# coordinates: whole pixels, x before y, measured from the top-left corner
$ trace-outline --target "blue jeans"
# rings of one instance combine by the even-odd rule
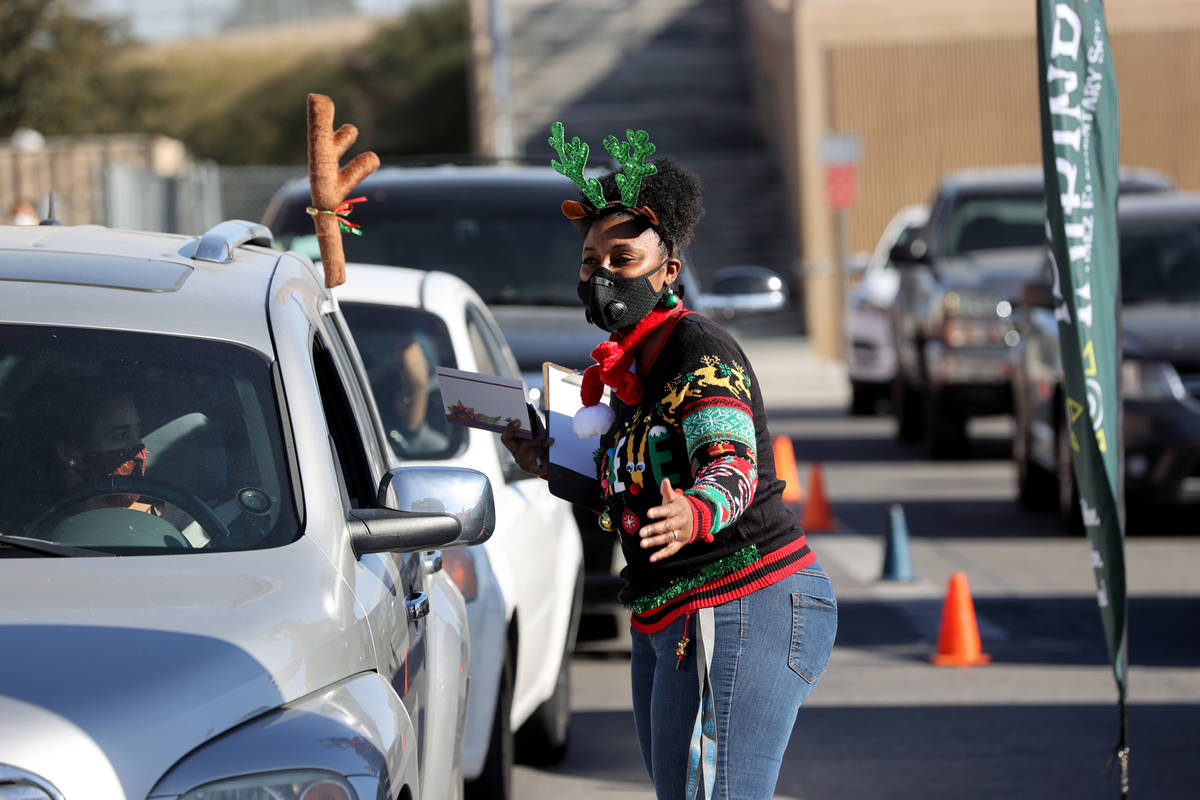
[[[826,669],[836,632],[837,610],[832,585],[818,562],[770,586],[716,607],[711,682],[715,708],[717,750],[713,800],[770,800],[798,710]],[[660,800],[684,799],[690,742],[699,704],[699,679],[696,659],[695,618],[680,617],[654,635],[633,631],[631,667],[633,706],[641,754]],[[685,630],[693,641],[679,670],[676,646]]]

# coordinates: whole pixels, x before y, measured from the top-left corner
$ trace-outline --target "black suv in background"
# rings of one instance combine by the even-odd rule
[[[1200,500],[1200,193],[1123,198],[1119,210],[1119,258],[1121,277],[1122,398],[1126,496],[1131,506]],[[1015,350],[1013,379],[1015,430],[1013,456],[1017,467],[1019,498],[1023,505],[1036,509],[1056,509],[1071,531],[1083,533],[1065,418],[1065,404],[1058,326],[1053,309],[1048,261],[1041,276],[1023,287],[1013,318],[1022,340]]]
[[[959,455],[967,450],[967,421],[973,416],[1011,412],[1011,349],[1020,341],[1011,324],[1012,302],[1022,285],[1038,275],[1045,261],[1045,209],[1041,167],[999,167],[950,173],[939,182],[926,225],[908,241],[894,247],[891,256],[900,273],[900,284],[891,313],[898,365],[892,396],[898,436],[905,441],[922,442],[928,455],[937,458]],[[1165,192],[1174,188],[1169,180],[1153,171],[1122,169],[1120,191],[1124,193]]]

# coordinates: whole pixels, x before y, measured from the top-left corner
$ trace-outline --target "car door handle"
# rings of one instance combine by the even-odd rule
[[[416,592],[405,600],[409,620],[413,622],[417,621],[427,616],[430,610],[430,604],[427,594],[422,592]]]

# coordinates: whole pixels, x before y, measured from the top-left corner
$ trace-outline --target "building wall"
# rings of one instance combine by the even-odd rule
[[[809,335],[820,353],[839,354],[842,284],[839,257],[871,248],[894,211],[906,204],[927,201],[940,173],[962,167],[1040,162],[1035,5],[1027,0],[907,0],[747,0],[763,100],[773,105],[765,119],[793,117],[793,123],[774,126],[792,188]],[[1191,0],[1108,0],[1105,4],[1119,91],[1122,163],[1160,169],[1186,190],[1200,187],[1200,62],[1200,4]],[[847,213],[844,248],[836,240],[833,216],[825,201],[824,171],[818,156],[821,137],[830,132],[856,135],[862,144],[857,205]]]

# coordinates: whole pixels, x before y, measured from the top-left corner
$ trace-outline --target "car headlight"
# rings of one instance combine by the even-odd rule
[[[1012,328],[1007,320],[996,317],[950,317],[943,323],[942,338],[951,347],[1010,344],[1010,337],[1006,336]]]
[[[334,773],[317,770],[294,770],[256,774],[218,781],[191,790],[182,796],[179,800],[357,800],[357,795],[346,781]]]
[[[1122,390],[1125,399],[1140,400],[1151,400],[1184,399],[1186,393],[1178,374],[1169,362],[1132,359],[1125,359],[1122,364]]]

